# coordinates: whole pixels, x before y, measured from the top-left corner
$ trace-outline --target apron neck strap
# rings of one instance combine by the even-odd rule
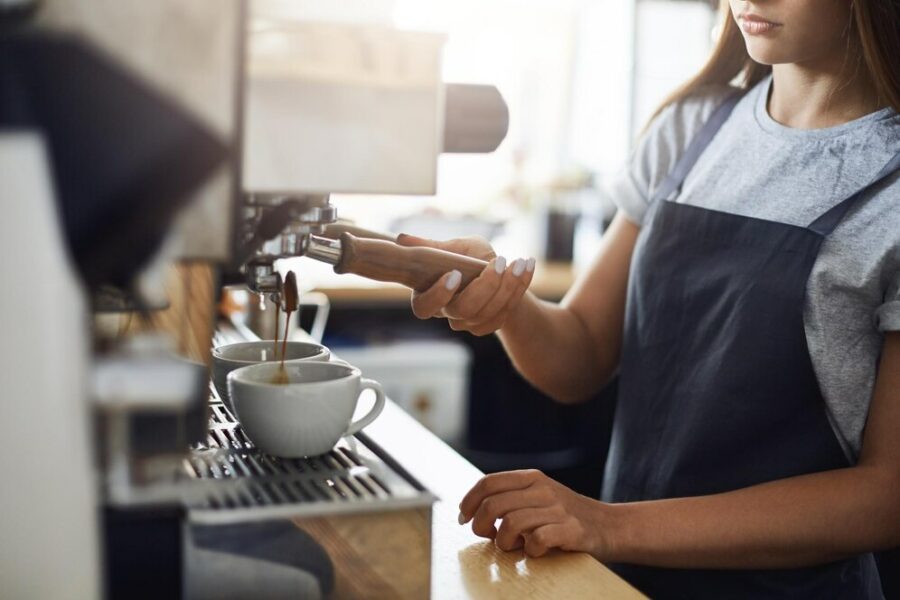
[[[743,97],[743,93],[737,93],[730,96],[718,106],[691,141],[681,157],[654,193],[651,199],[651,204],[658,200],[664,200],[670,197],[672,193],[679,190],[688,174],[721,127],[728,118],[739,101]]]
[[[862,199],[870,196],[869,191],[894,173],[900,170],[900,152],[898,152],[875,176],[869,183],[833,207],[810,224],[809,229],[823,236],[828,236],[836,228],[851,209]]]

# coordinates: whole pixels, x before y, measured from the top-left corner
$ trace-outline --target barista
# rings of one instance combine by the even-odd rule
[[[590,552],[652,597],[711,597],[779,596],[875,598],[882,594],[872,551],[900,546],[900,249],[900,3],[895,0],[729,0],[719,41],[707,65],[664,104],[645,132],[627,170],[612,188],[620,209],[593,265],[559,305],[543,302],[527,291],[534,272],[534,261],[507,262],[476,238],[436,242],[401,235],[401,244],[434,246],[491,261],[479,278],[454,298],[461,277],[454,271],[411,300],[416,316],[447,318],[451,328],[483,336],[496,331],[517,368],[531,383],[561,403],[584,402],[618,373],[620,392],[601,500],[581,496],[534,470],[486,475],[461,501],[460,521],[502,548],[540,556],[553,549]],[[740,74],[745,84],[739,89],[728,84]]]

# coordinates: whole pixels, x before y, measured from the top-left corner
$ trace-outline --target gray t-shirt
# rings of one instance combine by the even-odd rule
[[[880,169],[900,151],[900,116],[890,107],[836,127],[812,130],[791,129],[776,122],[768,115],[767,102],[771,76],[746,93],[689,174],[676,201],[740,215],[805,226],[870,181]],[[885,331],[900,331],[900,174],[893,175],[855,207],[824,243],[809,279],[804,314],[806,334],[814,368],[827,405],[828,417],[848,458],[855,464],[859,453]],[[630,221],[641,225],[651,197],[704,122],[732,89],[724,86],[712,88],[666,108],[647,129],[625,171],[609,184],[609,193]]]

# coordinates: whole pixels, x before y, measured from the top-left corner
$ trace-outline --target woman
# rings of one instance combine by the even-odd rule
[[[540,301],[527,292],[535,263],[519,259],[508,266],[483,240],[471,239],[439,243],[403,236],[402,244],[431,245],[492,260],[482,275],[455,298],[460,275],[451,272],[411,301],[417,317],[447,317],[451,328],[482,335],[496,331],[518,370],[534,385],[564,404],[586,400],[618,372],[620,392],[601,501],[581,496],[533,470],[487,475],[462,499],[460,521],[505,550],[520,548],[537,557],[554,548],[592,553],[651,596],[722,597],[772,595],[869,598],[883,595],[871,551],[900,546],[900,244],[900,3],[896,0],[733,0],[723,3],[724,28],[708,64],[664,105],[645,133],[625,175],[612,187],[620,208],[593,266],[558,306]],[[728,86],[740,74],[743,87]]]

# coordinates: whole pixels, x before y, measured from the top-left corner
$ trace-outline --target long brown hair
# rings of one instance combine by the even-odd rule
[[[850,26],[860,43],[863,63],[870,74],[880,101],[900,113],[900,0],[852,0],[852,22]],[[735,83],[745,89],[752,87],[771,72],[771,67],[755,62],[748,54],[743,37],[731,14],[728,0],[720,0],[721,33],[707,62],[696,75],[674,91],[657,110],[651,119],[656,117],[665,107],[693,95],[700,89],[709,85]]]

